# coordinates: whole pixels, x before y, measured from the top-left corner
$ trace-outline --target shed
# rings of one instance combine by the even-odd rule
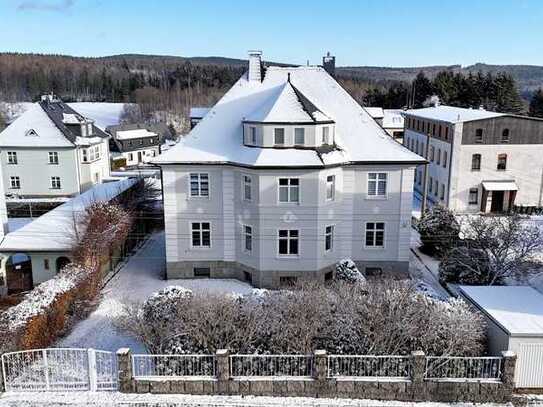
[[[509,350],[514,352],[517,356],[517,365],[515,375],[515,383],[518,388],[543,388],[543,295],[533,288],[528,286],[458,286],[459,294],[463,297],[483,314],[486,318],[489,350],[492,355],[500,355],[501,351]]]

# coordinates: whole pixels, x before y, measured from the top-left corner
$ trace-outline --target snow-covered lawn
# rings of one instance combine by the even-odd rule
[[[116,329],[112,320],[121,310],[121,304],[127,302],[143,302],[152,294],[168,286],[175,285],[188,288],[194,291],[220,293],[237,293],[244,294],[252,291],[252,287],[245,283],[233,280],[205,279],[183,280],[165,280],[165,250],[164,233],[160,232],[151,236],[135,254],[131,256],[118,273],[109,281],[104,289],[97,309],[84,320],[77,323],[69,334],[57,342],[56,346],[92,348],[114,351],[122,347],[130,347],[134,353],[146,352],[144,346],[134,338]]]
[[[72,393],[8,393],[0,397],[0,406],[17,406],[32,407],[36,406],[55,407],[65,406],[90,407],[106,407],[136,405],[141,407],[148,406],[156,406],[215,407],[224,406],[255,407],[259,406],[272,407],[396,407],[445,407],[449,406],[462,407],[473,407],[473,403],[404,402],[390,401],[314,398],[288,397],[218,396],[170,395],[148,394],[129,394],[101,392],[94,393],[86,392]],[[476,405],[480,407],[499,407],[512,406],[512,404],[503,404],[485,403]]]

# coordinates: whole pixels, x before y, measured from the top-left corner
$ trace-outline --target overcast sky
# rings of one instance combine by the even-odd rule
[[[468,65],[478,62],[497,64],[524,64],[543,65],[543,0],[379,0],[274,0],[268,1],[238,0],[0,0],[0,51],[51,53],[84,56],[99,56],[126,53],[162,54],[185,56],[223,56],[245,58],[248,49],[262,49],[266,60],[303,64],[308,60],[312,64],[319,64],[324,51],[330,51],[336,55],[338,65],[412,66],[461,64]]]

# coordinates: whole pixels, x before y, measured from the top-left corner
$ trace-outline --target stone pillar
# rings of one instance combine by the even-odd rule
[[[2,355],[0,352],[0,393],[2,393],[6,390],[5,389],[4,385],[5,386],[3,374],[3,368],[1,364],[2,359]]]
[[[515,386],[515,374],[517,355],[512,351],[503,351],[502,354],[503,359],[502,360],[503,365],[502,368],[502,375],[501,380],[504,386],[504,390],[510,394],[512,393]]]
[[[230,351],[227,349],[220,349],[216,351],[216,362],[218,386],[218,394],[228,394],[230,391],[229,386],[229,382],[231,377],[230,364]]]
[[[129,348],[120,348],[116,353],[117,357],[118,371],[118,390],[123,393],[132,393],[135,391],[134,386],[133,374],[132,367],[131,352]]]
[[[328,358],[326,350],[315,350],[314,353],[313,378],[318,381],[324,382],[327,378],[328,374],[327,369],[328,371]]]
[[[422,351],[415,351],[411,353],[411,375],[413,398],[415,400],[424,400],[425,396],[425,390],[424,381],[426,369],[426,354]]]

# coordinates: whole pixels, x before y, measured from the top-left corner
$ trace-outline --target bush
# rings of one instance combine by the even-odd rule
[[[487,285],[491,283],[492,279],[492,274],[490,268],[490,261],[486,252],[482,250],[471,248],[467,246],[460,246],[450,250],[444,257],[439,266],[439,278],[441,283],[449,283],[473,285]]]
[[[350,283],[364,283],[366,280],[363,274],[359,270],[354,262],[351,259],[347,258],[342,260],[336,264],[336,271],[335,275],[336,279]]]
[[[417,229],[419,233],[422,244],[421,250],[426,253],[432,255],[436,254],[440,256],[444,255],[449,249],[456,246],[459,239],[460,226],[452,212],[448,209],[441,205],[434,205],[431,209],[424,213],[417,225]]]

